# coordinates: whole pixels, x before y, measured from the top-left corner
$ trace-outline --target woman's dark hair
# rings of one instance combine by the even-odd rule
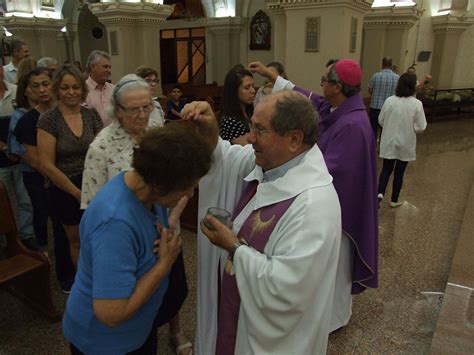
[[[267,67],[271,67],[276,69],[279,75],[283,77],[285,79],[287,79],[287,77],[284,66],[279,62],[274,61],[267,64]]]
[[[416,91],[416,79],[417,81],[416,75],[408,73],[403,73],[400,77],[397,84],[396,91],[396,96],[401,97],[409,97],[414,95]]]
[[[158,78],[158,74],[156,70],[150,67],[140,66],[135,70],[135,74],[140,77],[143,78],[145,78],[149,76],[154,75]]]
[[[26,91],[30,83],[32,77],[36,76],[45,75],[51,79],[51,73],[45,68],[37,67],[25,75],[19,78],[16,95],[16,104],[18,108],[31,109],[28,99],[26,95]]]
[[[253,114],[253,104],[246,105],[245,112],[242,109],[238,94],[238,89],[242,82],[244,77],[253,77],[252,73],[239,64],[229,70],[225,78],[222,101],[222,116],[231,117],[246,124],[250,123],[250,118]]]
[[[155,187],[160,195],[164,196],[170,193],[187,189],[194,184],[210,170],[212,153],[209,147],[206,143],[196,132],[193,128],[182,122],[171,122],[163,127],[150,129],[141,139],[138,147],[134,149],[133,158],[133,166],[136,172],[144,179],[145,183]]]
[[[82,74],[76,66],[69,64],[65,64],[56,70],[53,80],[52,88],[52,92],[58,99],[59,88],[63,79],[65,75],[71,75],[76,78],[81,87],[81,101],[85,101],[88,93],[88,88],[85,80]]]

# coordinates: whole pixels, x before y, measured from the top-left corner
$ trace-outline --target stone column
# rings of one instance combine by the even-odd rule
[[[58,36],[61,34],[60,29],[65,26],[65,20],[61,19],[43,18],[31,18],[11,16],[0,18],[0,26],[4,26],[13,34],[15,38],[19,38],[27,44],[30,50],[31,55],[37,59],[38,59],[44,56],[49,56],[58,58],[62,48],[65,45],[58,41]]]
[[[284,60],[287,72],[291,74],[291,80],[304,87],[321,92],[320,79],[327,61],[332,58],[347,58],[360,60],[363,16],[370,10],[371,1],[357,0],[308,1],[307,1],[295,0],[266,1],[268,8],[276,12],[278,18],[275,22],[275,60]],[[319,33],[318,38],[319,46],[318,51],[306,51],[306,22],[309,17],[319,17]],[[350,48],[351,28],[352,19],[357,20],[356,45],[352,52]],[[283,11],[285,20],[280,17]]]
[[[406,56],[408,52],[408,33],[410,29],[420,19],[420,14],[415,7],[392,7],[388,8],[374,8],[364,17],[364,55],[362,63],[363,71],[363,79],[362,86],[363,92],[367,92],[367,86],[371,76],[376,72],[381,70],[381,64],[383,56],[388,56],[392,57],[393,63],[397,65],[401,68],[405,68],[411,65]]]
[[[431,72],[433,77],[433,85],[439,89],[447,89],[454,88],[454,74],[456,70],[456,61],[459,50],[459,43],[462,33],[470,26],[474,23],[474,16],[456,16],[452,14],[447,14],[442,16],[436,16],[432,17],[432,23],[435,36],[435,40],[433,52],[432,68]]]
[[[161,71],[160,56],[160,31],[161,25],[173,11],[173,6],[167,5],[160,5],[149,3],[98,3],[89,5],[91,11],[107,29],[109,47],[112,60],[112,82],[119,80],[123,75],[134,72],[139,65],[151,66],[160,73]]]
[[[76,36],[74,32],[68,30],[67,32],[62,32],[58,35],[57,40],[60,45],[59,51],[57,59],[61,63],[67,60],[72,64],[76,59],[74,48],[74,43]]]
[[[285,65],[286,63],[286,18],[284,10],[280,9],[275,9],[273,12],[274,16],[272,45],[274,49],[274,60],[280,62]]]
[[[234,65],[240,63],[240,32],[245,21],[238,17],[229,17],[227,18],[209,18],[206,24],[206,51],[207,55],[206,72],[206,81],[209,83],[215,81],[220,85],[223,85],[226,73]]]

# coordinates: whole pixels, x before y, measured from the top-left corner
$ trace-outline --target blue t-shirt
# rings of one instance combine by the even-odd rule
[[[128,320],[115,327],[109,327],[101,323],[96,317],[93,311],[93,299],[118,299],[129,298],[134,291],[137,281],[156,264],[157,259],[153,252],[153,242],[160,236],[155,226],[157,217],[142,204],[124,182],[124,173],[122,172],[109,181],[96,195],[86,210],[80,224],[80,235],[81,249],[75,281],[67,303],[62,325],[64,336],[84,353],[91,354],[119,354],[129,352],[142,346],[150,332],[154,320],[168,286],[168,277],[164,278],[146,304]],[[160,221],[164,221],[167,211],[160,207],[158,211],[160,216]]]
[[[173,113],[172,110],[173,109],[178,112],[182,112],[181,111],[186,103],[185,100],[181,99],[179,99],[179,103],[177,105],[171,98],[167,103],[167,117],[165,117],[169,120],[177,120],[182,118],[178,116]]]

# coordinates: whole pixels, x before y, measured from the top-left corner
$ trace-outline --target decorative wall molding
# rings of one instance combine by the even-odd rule
[[[370,12],[364,16],[364,28],[370,29],[377,28],[393,28],[408,29],[415,25],[419,20],[423,12],[415,7],[399,7],[392,6],[386,7],[372,8]]]
[[[123,25],[156,25],[163,22],[173,13],[174,5],[164,5],[149,3],[98,3],[89,5],[90,11],[105,25],[114,25],[118,24]]]
[[[432,16],[432,22],[433,30],[435,34],[446,33],[461,33],[463,32],[474,23],[474,16],[461,15],[459,16],[451,14],[447,14],[440,16]]]
[[[211,33],[219,35],[226,34],[237,34],[241,32],[244,26],[247,22],[247,20],[239,17],[231,17],[227,18],[214,18],[208,19],[205,26],[207,31]]]
[[[346,7],[358,11],[362,12],[366,12],[370,10],[373,0],[337,0],[333,1],[321,0],[266,0],[266,5],[270,10],[274,10],[305,9],[312,8],[310,9],[323,8],[329,8]]]
[[[9,17],[0,17],[0,25],[7,27],[9,31],[18,32],[58,32],[67,24],[65,19],[42,18],[34,17],[30,18],[24,17],[11,16]]]

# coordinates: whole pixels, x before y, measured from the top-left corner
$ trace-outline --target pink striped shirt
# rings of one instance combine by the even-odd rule
[[[103,122],[104,127],[110,124],[111,120],[108,116],[106,110],[108,104],[113,91],[114,85],[107,82],[103,85],[102,89],[99,89],[99,85],[89,76],[86,82],[89,91],[88,95],[86,99],[86,103],[87,107],[91,108],[95,108],[99,114]]]

